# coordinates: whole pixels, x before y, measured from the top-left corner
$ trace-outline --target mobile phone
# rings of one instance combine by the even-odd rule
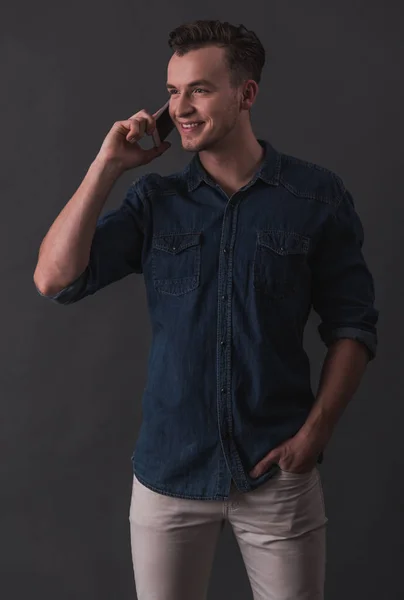
[[[156,126],[155,130],[152,135],[153,140],[156,147],[160,145],[168,136],[175,127],[175,125],[170,116],[169,111],[169,99],[157,112],[155,115],[156,121]]]

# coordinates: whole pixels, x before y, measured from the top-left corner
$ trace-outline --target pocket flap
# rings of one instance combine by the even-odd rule
[[[185,233],[187,234],[180,233],[176,234],[167,234],[154,236],[153,241],[153,248],[165,251],[173,254],[177,254],[190,247],[198,245],[200,242],[201,233]]]
[[[305,254],[308,252],[310,239],[307,237],[297,233],[277,230],[270,230],[268,231],[258,231],[258,243],[263,246],[267,247],[280,255],[295,254]]]

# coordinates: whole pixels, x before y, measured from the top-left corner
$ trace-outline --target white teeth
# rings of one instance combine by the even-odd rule
[[[194,128],[195,127],[199,125],[201,123],[195,123],[191,124],[183,124],[182,127],[186,129]]]

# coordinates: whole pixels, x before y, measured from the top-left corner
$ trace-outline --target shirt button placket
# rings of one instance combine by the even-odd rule
[[[227,353],[228,349],[227,338],[227,322],[229,317],[228,312],[228,302],[227,287],[230,274],[229,273],[229,249],[228,242],[226,239],[226,244],[222,249],[222,267],[221,271],[222,275],[221,315],[222,315],[220,332],[221,336],[220,347],[221,351],[220,362],[221,366],[220,377],[221,387],[220,391],[221,399],[221,409],[223,417],[222,422],[225,427],[223,434],[223,439],[227,441],[230,437],[227,424],[229,416],[227,413],[227,401],[226,396],[228,392],[228,387],[226,379],[227,375]],[[227,227],[226,231],[229,231],[228,227],[230,223],[225,222],[223,226]]]

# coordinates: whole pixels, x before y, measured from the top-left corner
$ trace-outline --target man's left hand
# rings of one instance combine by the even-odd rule
[[[306,437],[298,433],[295,436],[285,441],[270,452],[256,465],[250,473],[250,477],[257,478],[264,474],[274,464],[278,464],[281,470],[299,474],[309,473],[316,465],[319,455],[325,446],[320,440]]]

